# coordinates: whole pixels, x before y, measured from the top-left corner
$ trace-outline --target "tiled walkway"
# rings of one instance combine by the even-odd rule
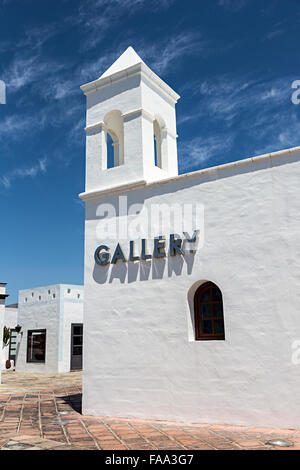
[[[17,373],[13,371],[4,371],[2,374],[2,383],[0,386],[0,394],[7,393],[34,391],[44,390],[71,386],[76,385],[81,386],[82,380],[82,372],[70,372],[72,373],[54,375],[50,374],[41,374]]]
[[[287,440],[294,444],[290,449],[300,449],[300,431],[235,426],[199,424],[195,425],[169,422],[103,418],[83,416],[80,414],[81,402],[81,373],[71,373],[57,376],[33,375],[20,374],[10,371],[4,373],[2,377],[3,383],[0,387],[0,449],[5,450],[31,449],[38,450],[45,449],[56,450],[97,449],[121,450],[132,449],[164,450],[209,449],[276,449],[266,444],[269,440],[280,439]]]

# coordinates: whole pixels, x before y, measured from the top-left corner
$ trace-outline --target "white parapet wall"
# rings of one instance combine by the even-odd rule
[[[83,287],[78,285],[55,285],[23,290],[19,292],[19,307],[18,322],[22,328],[19,337],[19,348],[16,367],[16,371],[25,372],[61,373],[70,371],[71,333],[71,323],[83,323]],[[28,355],[28,339],[29,331],[36,335],[40,330],[45,332],[45,358],[43,362],[30,362]]]

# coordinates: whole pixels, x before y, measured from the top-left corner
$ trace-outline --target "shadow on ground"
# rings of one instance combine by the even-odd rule
[[[82,413],[82,396],[81,392],[76,394],[63,396],[59,396],[59,398],[65,402],[68,405],[75,411],[79,413]]]

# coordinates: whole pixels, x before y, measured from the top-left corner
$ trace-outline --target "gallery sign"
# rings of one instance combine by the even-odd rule
[[[163,236],[160,236],[153,239],[153,251],[150,251],[147,247],[147,239],[140,239],[140,250],[138,255],[137,242],[131,240],[129,243],[129,255],[127,260],[120,243],[118,243],[112,255],[109,247],[103,244],[97,247],[94,256],[96,263],[101,266],[106,266],[110,264],[115,264],[119,261],[126,262],[135,262],[143,260],[146,261],[155,258],[165,258],[168,254],[173,257],[176,256],[184,256],[186,252],[195,253],[199,231],[195,229],[193,234],[191,237],[188,232],[183,232],[183,238],[176,234],[172,234],[168,237],[169,247],[167,247],[167,238]]]

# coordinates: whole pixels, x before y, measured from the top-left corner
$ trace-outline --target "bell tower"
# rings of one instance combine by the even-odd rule
[[[180,97],[144,63],[131,46],[99,77],[101,78],[80,87],[87,98],[86,149],[86,194],[119,187],[125,185],[158,181],[178,174],[176,120],[175,105]]]

